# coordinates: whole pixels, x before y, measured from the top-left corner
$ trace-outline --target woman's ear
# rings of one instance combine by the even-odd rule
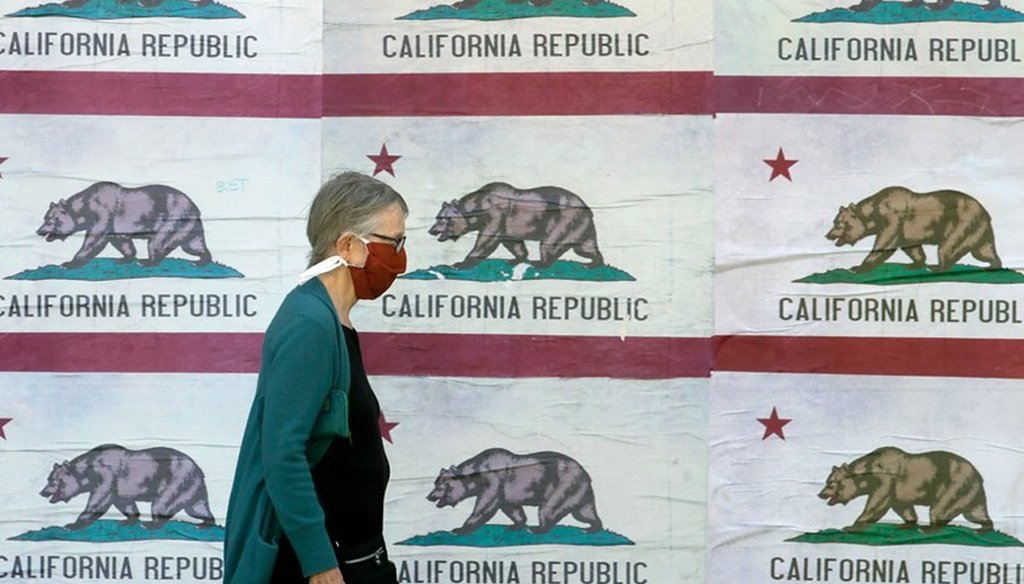
[[[347,232],[339,236],[335,243],[335,252],[347,260],[346,256],[351,250],[353,235]]]
[[[365,263],[366,253],[362,243],[357,236],[349,232],[347,232],[338,237],[335,243],[335,251],[347,264],[351,265],[360,266]]]
[[[334,253],[340,255],[348,264],[349,249],[352,245],[352,234],[341,234],[334,243]]]
[[[334,242],[334,251],[339,255],[344,256],[341,252],[348,250],[349,246],[351,246],[352,234],[345,233],[338,237],[338,240]]]

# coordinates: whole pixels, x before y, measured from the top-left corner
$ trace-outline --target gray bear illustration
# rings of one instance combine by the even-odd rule
[[[93,259],[110,243],[122,254],[121,263],[135,260],[136,250],[133,239],[147,240],[148,246],[148,259],[138,262],[145,266],[155,266],[177,247],[199,258],[194,264],[198,266],[208,264],[212,258],[206,244],[200,212],[191,199],[179,190],[163,185],[149,185],[137,188],[126,188],[112,182],[98,182],[65,200],[50,204],[43,221],[36,233],[49,241],[62,240],[79,231],[86,231],[82,246],[72,260],[61,264],[66,268],[80,267]]]
[[[456,466],[441,470],[427,499],[440,508],[452,506],[469,497],[476,497],[475,506],[470,516],[461,527],[451,530],[456,534],[462,535],[472,533],[488,522],[500,510],[514,522],[510,530],[523,530],[527,520],[523,506],[538,506],[539,525],[528,529],[534,533],[546,533],[568,515],[581,522],[589,524],[588,533],[601,531],[602,523],[596,512],[595,499],[590,476],[576,460],[556,452],[537,452],[520,456],[502,448],[493,448],[484,451]]]
[[[540,260],[532,263],[539,268],[550,266],[569,249],[582,257],[592,260],[586,266],[592,268],[602,266],[604,261],[598,246],[592,211],[577,195],[561,187],[547,186],[525,189],[518,189],[506,183],[496,182],[488,184],[458,200],[444,202],[429,233],[437,237],[439,241],[456,240],[461,236],[473,231],[479,232],[474,246],[465,259],[453,265],[459,269],[471,268],[487,258],[502,244],[515,258],[508,263],[515,264],[527,261],[528,253],[525,241],[540,241]]]
[[[927,3],[923,0],[910,0],[905,4],[909,7],[921,7],[926,6],[931,9],[937,11],[946,10],[954,4],[954,0],[939,0],[933,3]],[[860,12],[868,11],[879,5],[884,0],[863,0],[858,4],[850,7],[850,10]],[[985,10],[993,10],[1001,7],[1001,0],[987,0]]]
[[[139,520],[140,514],[136,502],[151,502],[152,521],[143,525],[148,528],[159,528],[181,511],[201,521],[198,527],[208,527],[214,525],[203,472],[189,456],[175,449],[160,447],[141,450],[130,450],[115,444],[106,444],[94,448],[70,461],[55,464],[40,495],[49,498],[50,503],[66,502],[79,494],[89,492],[89,497],[85,509],[74,522],[66,525],[67,529],[76,530],[83,529],[98,520],[113,506],[127,517],[120,524],[133,524]]]

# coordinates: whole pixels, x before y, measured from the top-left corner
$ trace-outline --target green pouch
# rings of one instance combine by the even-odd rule
[[[336,388],[329,391],[315,422],[307,443],[306,454],[307,460],[311,466],[316,464],[326,452],[333,440],[337,438],[345,438],[350,435],[349,420],[349,408],[347,391]]]
[[[311,468],[321,460],[333,441],[338,438],[350,438],[348,393],[351,371],[344,339],[335,309],[330,303],[325,301],[334,318],[337,348],[341,357],[341,366],[335,371],[334,386],[327,394],[307,442],[306,457]]]

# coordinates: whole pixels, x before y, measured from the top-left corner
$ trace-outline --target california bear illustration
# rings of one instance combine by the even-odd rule
[[[864,512],[844,531],[860,531],[877,522],[891,509],[904,520],[903,528],[917,528],[915,505],[929,506],[931,523],[924,531],[937,531],[961,514],[969,521],[980,525],[979,533],[993,530],[993,523],[988,513],[982,477],[971,463],[958,455],[944,451],[935,451],[918,454],[909,454],[895,447],[882,447],[849,463],[833,468],[819,497],[826,500],[830,506],[840,503],[845,504],[862,495],[868,496]]]
[[[590,476],[577,461],[565,455],[554,452],[538,452],[525,455],[518,455],[502,448],[493,448],[484,451],[456,466],[441,470],[427,499],[440,508],[452,506],[469,497],[476,497],[475,508],[462,526],[451,531],[460,535],[472,533],[485,524],[500,510],[514,522],[510,530],[524,530],[527,519],[522,506],[538,506],[539,526],[528,529],[535,533],[546,533],[568,514],[580,522],[589,524],[588,533],[602,530],[602,523],[597,514]]]
[[[151,502],[152,521],[143,525],[149,528],[159,528],[181,511],[201,521],[199,528],[215,525],[209,506],[203,471],[189,456],[175,449],[159,447],[140,450],[130,450],[114,444],[105,444],[97,447],[73,459],[54,466],[40,495],[49,498],[50,503],[67,502],[79,494],[89,492],[89,498],[85,509],[74,522],[66,525],[67,529],[76,530],[84,528],[98,520],[113,506],[127,517],[121,523],[126,525],[138,522],[140,515],[136,502]]]
[[[991,269],[999,269],[1003,266],[996,251],[994,235],[989,214],[977,200],[959,191],[943,190],[924,193],[917,193],[903,187],[893,186],[884,189],[858,203],[841,207],[826,238],[835,241],[836,246],[851,245],[870,235],[876,236],[873,248],[860,265],[851,269],[859,274],[869,271],[880,265],[898,249],[904,251],[913,261],[910,267],[925,267],[926,258],[922,246],[926,244],[938,245],[938,264],[932,268],[935,272],[948,270],[968,253],[978,260],[989,263]]]
[[[931,9],[939,11],[947,9],[954,4],[954,0],[939,0],[933,3],[927,3],[923,0],[910,0],[905,4],[909,7],[921,7],[926,6]],[[883,0],[863,0],[858,4],[850,7],[850,10],[861,12],[870,10],[881,4]],[[1001,0],[987,0],[985,10],[993,10],[1001,7]]]
[[[165,0],[118,0],[118,4],[133,4],[137,2],[143,7],[153,7],[160,6]],[[62,5],[69,8],[75,8],[84,6],[93,0],[65,0]],[[202,7],[211,4],[214,0],[188,0],[194,5],[198,7]]]
[[[98,182],[67,199],[51,204],[37,233],[48,241],[63,240],[78,231],[87,231],[82,246],[71,261],[61,264],[66,268],[82,266],[92,260],[110,243],[122,254],[121,263],[135,260],[136,250],[132,239],[142,239],[148,241],[148,259],[138,262],[145,266],[155,266],[177,247],[199,258],[195,263],[198,267],[211,262],[211,255],[207,248],[199,210],[187,195],[176,189],[162,185],[149,185],[136,188],[126,188],[112,182]]]
[[[483,0],[462,0],[452,5],[458,9],[466,9],[473,8]],[[551,5],[554,0],[529,0],[529,2],[532,6],[541,7]],[[606,0],[579,0],[586,5],[596,5]],[[509,4],[519,4],[524,2],[527,0],[505,0]]]
[[[591,260],[587,267],[603,266],[603,257],[598,248],[592,211],[578,196],[560,187],[546,186],[522,190],[501,182],[488,184],[458,200],[443,203],[429,232],[441,241],[455,240],[469,232],[479,231],[475,245],[463,261],[453,264],[458,269],[471,268],[492,254],[500,243],[514,255],[511,264],[524,262],[528,259],[527,240],[540,241],[540,260],[532,263],[537,267],[548,267],[566,252],[572,250],[580,256]]]

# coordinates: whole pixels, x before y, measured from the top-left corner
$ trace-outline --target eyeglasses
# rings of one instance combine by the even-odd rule
[[[395,253],[401,252],[404,247],[407,237],[405,236],[398,238],[391,237],[374,233],[370,233],[369,235],[376,238],[380,239],[392,244],[395,249]]]

